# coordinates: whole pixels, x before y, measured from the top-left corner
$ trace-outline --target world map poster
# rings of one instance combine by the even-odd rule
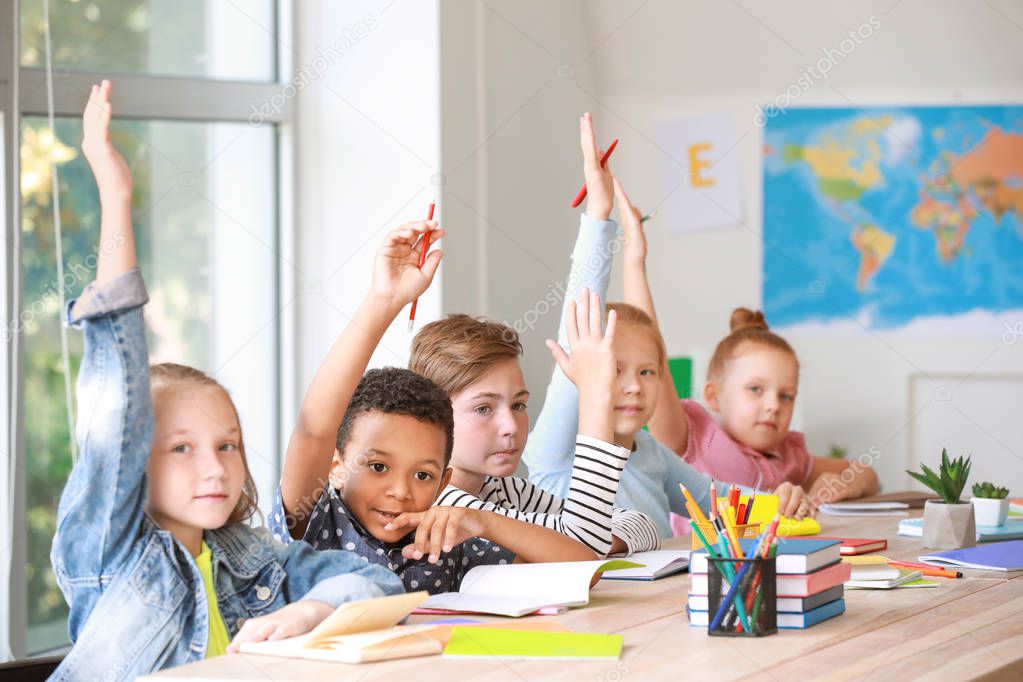
[[[852,109],[838,108],[789,109],[768,119],[765,132],[763,190],[763,306],[770,325],[791,330],[855,333],[878,330],[976,334],[1002,333],[1022,324],[1023,314],[1023,106],[959,106]]]

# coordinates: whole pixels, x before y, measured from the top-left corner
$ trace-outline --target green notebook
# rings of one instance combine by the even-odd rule
[[[623,643],[623,636],[586,633],[515,630],[475,627],[455,627],[443,654],[445,658],[490,658],[568,660],[619,660]]]

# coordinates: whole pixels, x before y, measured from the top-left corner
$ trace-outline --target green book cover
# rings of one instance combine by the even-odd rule
[[[593,660],[617,660],[620,655],[624,638],[620,635],[584,633],[517,630],[475,627],[455,627],[444,651],[444,657],[465,658],[491,658]]]
[[[695,392],[692,383],[692,359],[688,357],[677,357],[668,359],[669,368],[677,393],[680,398],[692,398]]]

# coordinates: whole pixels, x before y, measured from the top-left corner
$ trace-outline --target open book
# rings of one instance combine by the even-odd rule
[[[535,620],[502,624],[465,622],[430,623],[415,625],[396,625],[429,596],[427,592],[422,591],[342,604],[336,610],[309,633],[284,640],[247,643],[240,645],[242,653],[349,663],[358,663],[439,654],[448,642],[455,627],[464,628],[486,627],[507,630],[532,630],[549,634],[570,632],[560,623],[553,620]]]
[[[433,654],[439,654],[443,649],[447,633],[431,624],[400,626],[396,625],[429,596],[427,592],[422,591],[342,604],[308,634],[282,640],[247,643],[241,644],[241,652],[285,657],[355,663]]]
[[[653,550],[633,553],[629,559],[640,564],[642,567],[612,571],[609,575],[604,576],[605,579],[626,580],[654,580],[686,570],[689,564],[690,550]]]
[[[590,583],[596,572],[641,567],[638,563],[622,560],[596,560],[590,561],[475,566],[464,577],[459,591],[432,595],[422,603],[422,607],[450,612],[491,614],[518,617],[552,606],[581,606],[588,603]]]

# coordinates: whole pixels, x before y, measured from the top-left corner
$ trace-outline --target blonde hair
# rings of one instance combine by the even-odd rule
[[[172,387],[190,386],[216,388],[223,392],[239,424],[238,447],[245,469],[245,478],[238,503],[224,525],[250,521],[258,512],[258,491],[249,469],[240,427],[240,421],[236,407],[225,387],[207,374],[198,369],[189,366],[173,363],[151,364],[150,371],[151,390],[155,399],[158,394]]]
[[[732,312],[730,320],[731,333],[719,342],[710,360],[707,377],[711,381],[718,381],[724,373],[728,364],[739,352],[742,344],[760,345],[790,353],[798,369],[798,359],[795,352],[785,339],[770,330],[762,312],[739,307]]]
[[[486,317],[473,317],[463,314],[452,314],[445,318],[425,325],[413,339],[409,363],[409,369],[437,384],[452,397],[480,379],[496,364],[510,358],[518,358],[522,353],[522,347],[517,334],[511,327]]]
[[[615,310],[618,324],[626,323],[638,326],[648,331],[657,346],[658,358],[658,373],[663,372],[663,366],[666,360],[666,346],[655,322],[648,314],[638,307],[622,302],[610,302],[606,304],[606,312]]]

